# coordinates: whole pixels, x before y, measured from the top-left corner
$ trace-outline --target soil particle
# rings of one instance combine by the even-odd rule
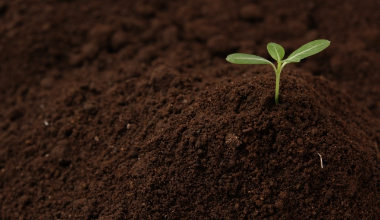
[[[110,26],[106,25],[97,25],[90,30],[88,34],[88,41],[94,44],[101,49],[108,47],[109,40],[111,35],[114,31],[114,28]]]
[[[9,111],[8,109],[7,117],[12,121],[13,121],[23,116],[24,114],[24,112],[22,108],[18,107],[15,107],[11,108]]]
[[[40,82],[41,87],[43,87],[45,89],[51,89],[53,87],[54,83],[54,78],[52,77],[47,77],[43,78]]]
[[[88,114],[95,115],[98,111],[98,109],[96,103],[90,101],[86,101],[88,102],[84,103],[83,108]]]
[[[253,20],[262,19],[263,17],[263,11],[258,5],[254,4],[247,4],[249,5],[244,5],[240,10],[240,16],[244,19],[249,20]]]
[[[130,37],[126,32],[122,31],[117,31],[112,35],[111,40],[110,47],[111,45],[112,50],[117,51],[121,49],[123,47],[129,42],[131,41]]]
[[[88,43],[84,45],[83,45],[81,49],[82,55],[84,58],[91,59],[95,58],[98,53],[100,48],[97,44],[93,43]]]
[[[164,46],[168,46],[170,45],[178,42],[178,38],[179,32],[178,28],[175,26],[171,26],[162,31],[162,42]]]
[[[225,140],[225,144],[229,147],[234,149],[240,146],[241,145],[241,141],[239,140],[239,136],[238,138],[235,134],[228,133],[226,136]]]
[[[85,58],[84,57],[82,54],[71,54],[69,57],[69,61],[68,63],[72,66],[76,66],[80,65]]]
[[[151,45],[151,46],[146,47],[142,49],[137,53],[136,58],[137,61],[147,63],[151,63],[153,60],[157,55],[157,50],[156,46]]]
[[[166,91],[170,86],[170,85],[176,76],[178,76],[178,73],[172,69],[169,68],[165,66],[161,66],[159,67],[158,67],[151,73],[149,83],[154,89],[156,91]]]

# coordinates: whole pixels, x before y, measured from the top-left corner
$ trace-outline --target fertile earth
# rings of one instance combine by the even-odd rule
[[[380,53],[379,0],[360,1],[305,1],[191,0],[175,1],[153,0],[140,1],[0,0],[0,219],[247,219],[380,219]],[[304,44],[317,39],[328,39],[332,44],[322,52],[300,62],[288,64],[282,71],[279,104],[275,105],[275,74],[269,65],[238,65],[229,63],[224,59],[231,53],[253,54],[272,60],[265,47],[271,41],[284,46],[287,55]]]

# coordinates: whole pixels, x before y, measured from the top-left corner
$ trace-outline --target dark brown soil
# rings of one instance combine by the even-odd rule
[[[140,1],[0,0],[0,219],[317,219],[379,219],[380,213],[380,57],[379,1],[334,1],[259,1],[195,0],[173,1],[154,0]],[[312,40],[323,38],[333,42],[326,50],[298,64],[289,64],[282,73],[280,105],[274,105],[274,75],[269,66],[250,66],[229,64],[224,57],[233,52],[252,53],[269,58],[265,45],[271,41],[283,45],[287,53]]]

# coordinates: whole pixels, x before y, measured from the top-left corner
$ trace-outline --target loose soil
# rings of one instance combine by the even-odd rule
[[[379,2],[375,0],[363,1],[255,1],[199,0],[169,1],[157,0],[135,1],[80,1],[58,0],[42,1],[0,0],[0,219],[379,219],[380,213],[380,55]],[[332,43],[326,50],[298,64],[288,64],[281,75],[280,104],[274,105],[274,75],[269,66],[234,65],[224,61],[227,54],[237,52],[252,53],[268,58],[265,45],[270,41],[283,45],[287,53],[314,39],[329,39]]]

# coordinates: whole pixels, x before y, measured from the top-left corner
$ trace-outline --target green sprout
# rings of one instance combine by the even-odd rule
[[[282,60],[285,54],[285,50],[281,45],[274,43],[270,43],[267,45],[267,49],[272,58],[277,61],[277,68],[273,63],[266,59],[255,55],[239,53],[231,54],[227,56],[226,60],[232,63],[237,64],[268,64],[272,66],[275,71],[276,78],[275,97],[275,103],[278,104],[279,102],[280,75],[282,70],[286,64],[291,63],[300,62],[300,60],[320,52],[326,48],[330,45],[330,41],[322,39],[318,40],[314,40],[302,46],[291,54],[290,54],[288,58],[284,60]]]

